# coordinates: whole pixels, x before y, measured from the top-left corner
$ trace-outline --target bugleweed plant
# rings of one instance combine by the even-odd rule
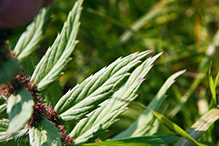
[[[166,110],[161,110],[160,108],[166,97],[166,92],[175,81],[176,78],[185,72],[185,70],[179,71],[168,78],[147,107],[139,105],[145,110],[131,126],[125,130],[118,133],[112,137],[102,139],[101,135],[106,132],[109,127],[118,120],[119,115],[126,111],[129,104],[138,97],[137,91],[156,60],[162,53],[146,58],[154,51],[148,50],[131,54],[125,57],[120,58],[84,80],[76,85],[65,94],[59,98],[56,80],[62,75],[63,70],[71,59],[70,56],[78,42],[76,39],[80,24],[79,20],[81,13],[83,0],[78,0],[70,12],[67,19],[61,31],[57,36],[53,44],[47,50],[45,54],[34,69],[30,66],[21,66],[37,48],[43,37],[49,23],[52,7],[43,8],[33,22],[27,27],[26,31],[22,34],[13,50],[9,49],[9,45],[3,40],[1,40],[0,61],[0,90],[1,94],[0,99],[0,112],[1,116],[0,125],[0,143],[6,145],[19,145],[48,146],[75,145],[157,145],[165,144],[188,145],[194,144],[199,145],[205,145],[197,142],[200,137],[219,117],[219,111],[216,107],[216,94],[215,92],[219,74],[215,81],[209,76],[213,98],[210,111],[193,125],[188,133],[162,115]],[[156,134],[160,124],[160,120],[179,136],[166,134],[160,135]],[[33,72],[30,78],[25,72]]]

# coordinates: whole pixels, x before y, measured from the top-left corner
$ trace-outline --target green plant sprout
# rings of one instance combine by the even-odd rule
[[[213,98],[210,110],[193,125],[188,133],[164,116],[165,110],[161,113],[161,105],[166,101],[166,93],[178,77],[183,74],[186,70],[179,71],[170,76],[162,86],[147,107],[143,107],[144,111],[131,126],[111,137],[107,137],[107,140],[101,140],[100,136],[108,130],[114,123],[118,121],[119,116],[127,110],[129,105],[139,96],[138,91],[154,63],[163,53],[159,53],[153,56],[147,57],[155,51],[149,50],[133,53],[125,57],[120,57],[109,65],[103,68],[76,85],[66,93],[60,97],[53,94],[54,97],[48,96],[47,93],[56,92],[56,82],[62,75],[64,69],[71,60],[71,55],[79,41],[76,39],[81,23],[79,22],[82,10],[82,6],[83,0],[78,0],[74,5],[67,18],[62,29],[51,46],[47,50],[35,68],[22,66],[21,64],[28,60],[29,56],[36,50],[43,39],[46,31],[50,23],[50,17],[52,13],[52,6],[46,8],[42,8],[40,12],[19,38],[12,51],[9,46],[5,41],[0,47],[0,113],[1,117],[0,122],[0,141],[1,145],[44,146],[81,145],[163,145],[174,144],[179,145],[188,144],[205,145],[197,141],[201,136],[219,117],[219,110],[216,106],[216,87],[219,75],[217,75],[215,83],[210,75],[209,77],[211,90]],[[152,18],[156,16],[167,9],[156,10],[156,6],[146,15],[135,23],[132,29],[136,31]],[[179,135],[161,134],[157,134],[159,128],[162,122]],[[130,30],[121,35],[121,42],[126,43],[133,34]],[[29,76],[25,72],[30,69],[33,75]],[[164,8],[170,1],[161,4]]]

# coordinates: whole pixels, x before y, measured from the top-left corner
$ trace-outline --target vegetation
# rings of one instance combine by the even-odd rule
[[[31,24],[24,28],[9,30],[1,30],[2,36],[0,43],[0,94],[0,143],[6,145],[52,145],[56,146],[63,145],[180,145],[219,145],[219,124],[218,93],[217,86],[219,77],[218,70],[218,57],[219,33],[218,28],[219,20],[218,1],[214,0],[207,1],[171,0],[147,1],[120,0],[88,1],[60,0],[47,8],[43,8]]]

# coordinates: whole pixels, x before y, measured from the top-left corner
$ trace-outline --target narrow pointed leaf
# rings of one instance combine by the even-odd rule
[[[188,134],[181,128],[176,124],[169,120],[169,119],[162,115],[157,112],[154,111],[148,108],[149,111],[157,118],[167,126],[175,132],[185,138],[191,141],[197,145],[200,146],[206,146],[203,144],[199,143]]]
[[[28,26],[26,31],[22,34],[15,47],[14,51],[17,56],[17,58],[20,62],[24,61],[27,57],[39,47],[39,44],[43,37],[45,33],[47,27],[50,22],[50,17],[52,10],[51,6],[46,9],[46,8],[41,9],[40,13],[37,16],[32,23]]]
[[[198,140],[201,136],[204,132],[205,133],[212,124],[219,119],[219,109],[217,108],[213,108],[215,109],[212,109],[200,118],[197,122],[193,124],[187,133],[193,138],[196,140]],[[176,146],[187,146],[192,145],[192,143],[186,139],[185,138],[181,138],[175,145]]]
[[[114,140],[127,137],[141,136],[145,135],[150,131],[151,127],[153,124],[155,119],[152,113],[147,109],[146,109],[143,114],[140,115],[136,122],[127,129],[113,138],[113,140]],[[184,70],[176,73],[169,77],[165,83],[163,85],[157,94],[154,98],[150,103],[147,107],[156,111],[158,111],[160,107],[164,100],[166,92],[169,88],[175,81],[176,78],[185,72],[185,70]]]
[[[155,135],[151,136],[148,136],[136,137],[120,139],[121,140],[110,141],[94,143],[83,144],[80,146],[95,146],[99,145],[110,146],[114,145],[131,146],[153,145],[168,144],[175,143],[179,138],[174,136],[168,135]]]
[[[80,1],[76,2],[72,10],[69,14],[68,18],[63,27],[63,28],[60,35],[59,33],[55,41],[52,46],[52,47],[48,48],[48,49],[45,55],[38,64],[33,74],[31,79],[36,83],[37,83],[37,87],[39,91],[40,91],[44,89],[50,84],[54,81],[60,76],[63,69],[70,60],[70,56],[72,53],[77,43],[76,38],[80,23],[79,22],[80,15],[82,10],[81,7],[83,0],[78,0]]]
[[[218,72],[216,77],[214,86],[216,89],[217,85],[219,78],[219,72]]]
[[[153,134],[157,133],[160,126],[161,121],[160,120],[156,118],[154,122],[153,123],[152,125],[151,123],[151,129],[148,131],[147,132],[145,135],[146,136],[155,135]],[[168,108],[168,104],[167,106],[165,106],[164,110],[163,108],[161,114],[165,114]],[[146,105],[145,108],[146,109],[147,109]]]
[[[62,146],[60,138],[62,137],[58,130],[53,123],[45,119],[42,119],[37,127],[30,127],[29,131],[30,145],[33,146]]]
[[[209,109],[211,109],[217,106],[215,105],[217,104],[216,101],[217,100],[216,97],[216,90],[219,77],[219,71],[215,79],[215,82],[213,79],[209,70],[209,82],[210,88],[212,95],[211,103],[210,104]]]
[[[153,51],[146,51],[144,52],[138,53],[134,53],[126,57],[121,59],[121,58],[118,59],[107,67],[104,68],[92,76],[88,77],[85,81],[78,85],[63,96],[56,105],[55,108],[56,112],[61,115],[60,116],[63,120],[68,121],[76,121],[80,119],[85,117],[85,115],[86,115],[98,107],[98,105],[110,96],[117,88],[117,87],[122,80],[129,75],[128,71],[138,64],[140,60],[148,54],[152,52]]]
[[[24,127],[24,126],[31,117],[33,113],[33,109],[34,103],[32,95],[26,90],[25,89],[21,89],[16,95],[13,95],[13,94],[9,97],[7,110],[8,116],[10,120],[10,122],[7,131],[8,135],[11,135],[15,133],[20,129]]]
[[[90,114],[89,113],[88,118],[85,118],[78,123],[75,127],[70,134],[70,136],[75,138],[75,143],[80,143],[84,142],[89,139],[98,135],[102,131],[104,131],[111,125],[115,122],[117,117],[123,112],[124,112],[130,101],[134,100],[137,96],[136,94],[137,90],[141,84],[144,80],[144,78],[151,68],[153,63],[161,54],[161,53],[151,58],[149,58],[145,61],[138,67],[134,70],[128,80],[122,88],[115,93],[114,93],[112,98],[105,101],[100,105],[101,107],[94,111]],[[129,101],[129,102],[125,102],[125,101]]]
[[[216,87],[213,85],[215,85],[212,77],[213,76],[209,76],[209,83],[212,96],[211,102],[210,105],[210,109],[216,106]]]
[[[214,83],[212,76],[209,76],[209,80],[210,88],[213,98],[215,98],[216,94]]]

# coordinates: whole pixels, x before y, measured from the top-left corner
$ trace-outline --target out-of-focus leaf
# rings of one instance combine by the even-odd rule
[[[17,131],[17,132],[14,136],[10,136],[8,135],[6,130],[7,130],[9,123],[10,120],[8,119],[1,119],[0,122],[0,142],[8,141],[12,139],[20,138],[28,132],[26,131],[28,130],[24,129]]]
[[[46,9],[46,8],[41,9],[40,13],[39,13],[35,19],[27,28],[27,29],[21,36],[15,47],[14,51],[17,56],[17,59],[21,62],[25,60],[29,55],[39,47],[39,44],[44,35],[45,32],[47,27],[50,22],[50,17],[52,10],[51,6]]]
[[[113,140],[119,139],[121,138],[137,136],[142,135],[140,136],[147,134],[147,133],[151,128],[151,127],[153,124],[155,119],[152,113],[147,109],[146,109],[142,115],[138,118],[136,122],[127,129],[113,138]],[[176,73],[169,77],[165,83],[163,85],[157,94],[148,106],[148,108],[152,109],[156,111],[158,111],[160,107],[164,100],[166,91],[168,90],[170,86],[174,83],[176,78],[185,72],[185,70],[184,70]]]
[[[0,122],[0,132],[5,132],[7,130],[8,126],[10,120],[8,119],[1,119]]]
[[[170,7],[164,7],[169,3],[173,1],[174,0],[167,0],[165,1],[161,1],[156,4],[150,11],[138,19],[132,24],[131,23],[130,27],[131,25],[130,30],[126,30],[121,36],[120,39],[120,43],[126,43],[133,35],[136,31],[137,31],[149,21],[159,16],[161,16],[159,15],[168,11],[172,11],[177,9],[179,10],[179,8],[178,7],[173,9],[173,10],[170,9]]]
[[[7,132],[8,135],[12,135],[18,131],[20,129],[24,127],[24,126],[31,117],[33,113],[34,101],[32,96],[27,90],[23,89],[20,89],[16,95],[13,95],[13,94],[9,97],[7,111],[10,122],[8,127]]]
[[[25,61],[21,63],[22,67],[25,71],[26,76],[31,76],[32,75],[35,68],[35,67],[39,61],[39,58],[34,55],[36,54],[32,54],[32,55],[28,57]]]
[[[33,146],[62,146],[60,138],[62,137],[58,130],[53,123],[45,119],[42,119],[37,127],[30,127],[29,131],[30,145]]]
[[[201,136],[202,134],[206,132],[211,125],[217,120],[219,119],[219,108],[216,108],[212,109],[200,118],[197,122],[193,124],[187,133],[193,138],[196,140],[198,140]],[[187,146],[192,145],[192,143],[186,139],[185,138],[181,138],[175,145],[176,146]]]
[[[9,82],[10,81],[16,76],[19,71],[19,68],[20,66],[18,61],[14,59],[9,59],[7,60],[2,63],[0,63],[0,84],[4,84]]]
[[[57,37],[51,48],[48,48],[48,49],[45,55],[38,64],[32,76],[31,80],[38,84],[37,85],[38,90],[40,91],[44,89],[50,84],[54,81],[60,76],[63,69],[70,60],[70,56],[74,49],[76,44],[77,44],[76,38],[78,30],[80,25],[79,20],[82,8],[81,7],[83,0],[78,0],[80,1],[76,2],[72,10],[69,14],[68,18],[63,27],[61,32]]]
[[[153,123],[152,125],[151,123],[151,129],[149,129],[149,131],[146,132],[148,133],[144,134],[148,136],[153,135],[158,132],[159,126],[160,128],[160,123],[161,123],[159,119],[156,118],[154,122]],[[168,106],[165,106],[164,110],[163,108],[161,114],[167,113],[166,112],[168,108]],[[146,110],[146,105],[145,108]]]
[[[19,141],[14,141],[10,140],[12,141],[3,142],[2,144],[5,146],[30,146],[29,142],[26,140],[22,140],[22,142],[20,138]]]
[[[94,146],[101,145],[110,146],[114,145],[114,146],[118,145],[127,146],[143,146],[152,145],[154,146],[162,144],[166,144],[175,143],[179,138],[174,136],[168,135],[154,135],[152,136],[146,136],[136,137],[120,139],[121,140],[110,141],[94,143],[83,144],[80,146]]]
[[[63,96],[60,85],[59,86],[58,82],[55,81],[55,82],[50,85],[47,89],[48,90],[45,90],[41,92],[41,96],[45,99],[46,103],[45,104],[46,106],[50,106],[54,107],[55,105],[62,96]]]
[[[49,87],[49,93],[51,97],[50,98],[50,99],[47,99],[51,102],[52,102],[52,106],[56,106],[55,105],[63,94],[60,86],[57,82],[53,82],[55,83],[53,84]],[[52,100],[51,99],[52,98]]]
[[[159,113],[154,111],[149,108],[147,109],[157,118],[167,126],[175,132],[185,138],[189,140],[195,144],[199,146],[205,146],[205,145],[198,142],[194,139],[187,133],[181,128],[176,124],[171,121],[167,118]]]
[[[161,53],[151,58],[152,57],[150,57],[134,70],[128,80],[122,88],[115,93],[113,94],[112,98],[109,99],[100,104],[101,107],[97,109],[88,115],[88,117],[83,119],[78,123],[70,134],[70,136],[75,138],[75,143],[82,143],[93,137],[97,136],[100,132],[105,130],[116,121],[116,119],[121,113],[125,111],[130,101],[132,101],[137,97],[136,93],[139,87],[142,83],[143,82],[145,77],[151,68],[153,63],[162,53]]]
[[[123,79],[129,75],[128,71],[138,64],[140,60],[148,54],[152,52],[151,50],[139,53],[134,53],[124,58],[120,58],[115,61],[107,67],[104,68],[95,74],[89,77],[79,85],[80,84],[77,85],[63,96],[56,105],[55,108],[56,112],[61,115],[60,116],[63,120],[68,121],[75,121],[79,120],[84,117],[98,107],[99,104],[108,98],[114,91],[115,93],[116,88]]]
[[[219,30],[218,30],[215,35],[214,37],[214,41],[210,44],[205,53],[206,55],[207,56],[203,57],[199,64],[198,71],[198,73],[205,73],[203,74],[207,73],[208,69],[207,64],[208,66],[209,60],[209,56],[213,56],[216,50],[216,48],[219,44],[218,41],[219,43]],[[181,98],[180,100],[172,111],[170,112],[169,117],[174,117],[180,110],[189,98],[193,92],[197,89],[197,87],[202,80],[202,78],[196,77],[190,87]]]

